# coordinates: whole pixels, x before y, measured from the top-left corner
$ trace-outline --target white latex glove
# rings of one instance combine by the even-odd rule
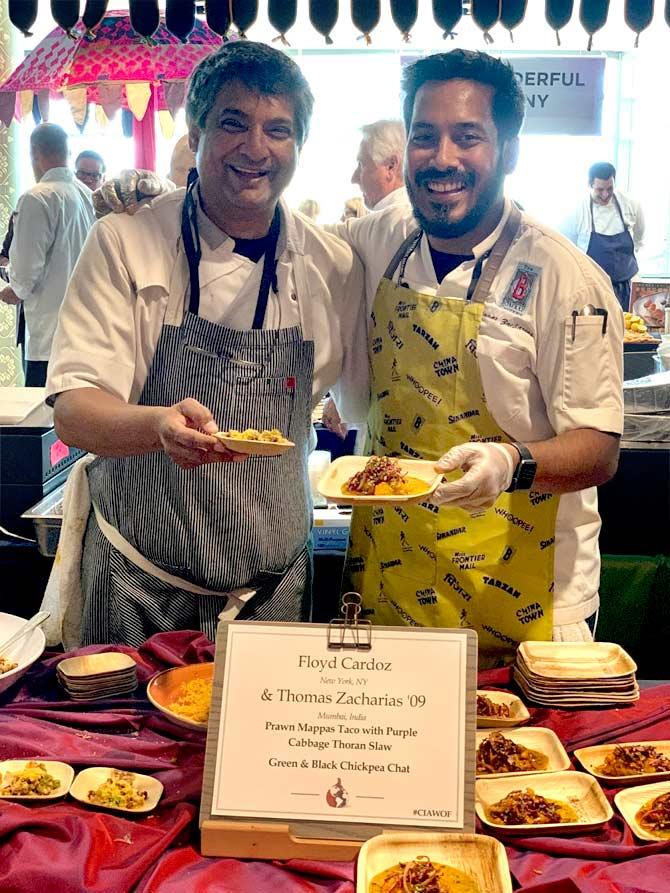
[[[493,443],[467,443],[450,449],[435,465],[435,470],[444,473],[460,468],[465,472],[459,480],[442,483],[431,496],[431,502],[436,505],[454,505],[469,511],[485,509],[491,507],[502,492],[508,488],[511,482],[515,467],[511,453],[501,444]]]
[[[121,172],[118,178],[107,180],[93,193],[93,200],[96,216],[99,220],[110,212],[134,214],[145,200],[153,198],[164,193],[175,191],[176,186],[169,180],[163,179],[150,170],[127,169]]]

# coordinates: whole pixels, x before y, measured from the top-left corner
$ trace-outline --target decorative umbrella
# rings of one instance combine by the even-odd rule
[[[42,109],[49,96],[62,96],[68,100],[77,124],[85,122],[88,103],[95,102],[109,118],[121,107],[130,109],[138,123],[146,120],[146,130],[153,130],[153,109],[157,110],[163,127],[169,132],[171,122],[167,113],[173,114],[183,103],[186,82],[194,67],[222,43],[222,38],[209,29],[204,22],[197,20],[185,43],[167,30],[163,16],[152,38],[142,38],[132,27],[128,13],[108,12],[91,35],[79,25],[71,37],[60,28],[55,29],[31,52],[0,87],[0,122],[8,127],[13,117],[20,119],[31,110],[35,94]],[[149,159],[153,154],[147,146]]]

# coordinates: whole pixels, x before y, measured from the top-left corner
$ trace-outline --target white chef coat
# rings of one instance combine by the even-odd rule
[[[522,213],[522,228],[497,274],[483,315],[476,349],[488,408],[501,428],[521,443],[543,440],[575,428],[591,428],[620,435],[623,427],[622,364],[623,316],[608,279],[601,269],[559,234]],[[597,490],[593,488],[561,495],[556,522],[554,626],[583,621],[597,610],[600,567],[598,539],[601,524],[597,508]],[[371,311],[377,287],[394,252],[417,225],[410,209],[396,206],[357,220],[350,220],[331,229],[351,243],[365,265],[368,311]],[[410,288],[425,294],[466,298],[475,260],[460,264],[438,286],[426,237],[408,261],[404,276]],[[511,311],[502,304],[518,278],[520,264],[531,265],[532,284],[522,305]],[[572,342],[572,312],[589,304],[608,310],[607,330],[602,335],[602,317],[592,316],[577,318],[576,337]],[[502,220],[496,230],[472,251],[475,258],[489,250],[499,236],[511,206],[507,200]]]
[[[187,296],[188,271],[183,251],[178,252],[181,211],[185,189],[158,196],[134,215],[110,214],[95,225],[82,252],[63,303],[48,372],[47,398],[70,389],[97,387],[134,404],[141,395],[164,322],[178,326],[183,318],[186,303],[178,297],[176,306],[169,306],[168,295],[172,272],[183,280],[183,289],[174,292]],[[315,350],[313,397],[315,405],[330,388],[335,388],[347,418],[360,419],[368,398],[365,312],[362,266],[349,247],[336,237],[325,233],[302,215],[293,215],[281,201],[282,218],[277,269],[278,296],[271,289],[264,327],[270,328],[290,327],[301,323],[299,304],[310,303]],[[210,321],[240,330],[251,328],[263,266],[233,252],[234,240],[220,230],[197,208],[202,247],[200,270],[200,316]],[[295,255],[303,255],[308,294],[296,299]]]
[[[370,212],[375,212],[386,209],[386,208],[398,205],[409,207],[410,203],[408,195],[405,187],[399,187],[388,194],[373,206]]]
[[[26,319],[27,339],[26,358],[32,361],[45,361],[49,359],[59,309],[63,300],[70,275],[95,218],[91,190],[79,181],[68,168],[53,168],[44,174],[39,183],[22,195],[18,202],[12,243],[9,254],[9,284],[23,304]]]
[[[562,224],[561,229],[565,236],[583,251],[587,251],[592,228],[589,194],[570,217]],[[632,237],[636,254],[642,248],[645,230],[644,216],[640,204],[620,191],[615,190],[614,195],[618,201],[625,225]],[[596,233],[604,235],[617,235],[625,230],[614,200],[610,200],[606,205],[593,203],[593,221]]]

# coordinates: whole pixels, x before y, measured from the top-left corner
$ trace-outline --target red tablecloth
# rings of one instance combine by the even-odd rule
[[[135,697],[82,704],[63,699],[55,677],[55,667],[63,655],[46,655],[14,689],[0,696],[0,759],[38,757],[64,760],[78,767],[105,765],[152,773],[166,786],[158,811],[144,818],[127,819],[89,809],[70,800],[36,806],[0,801],[0,892],[5,893],[205,893],[353,893],[354,864],[296,861],[277,863],[208,858],[199,855],[197,812],[204,755],[204,734],[174,727],[144,699],[142,686]],[[670,843],[637,844],[618,813],[602,831],[576,838],[526,838],[506,847],[517,889],[542,893],[670,893]],[[581,711],[532,709],[532,722],[554,728],[570,750],[590,743],[615,740],[652,740],[670,737],[670,683],[645,691],[638,705],[623,709]],[[198,632],[185,631],[154,636],[140,650],[118,647],[136,658],[141,683],[159,669],[213,658],[213,645]],[[481,675],[480,684],[503,688],[509,685],[509,675],[498,671]],[[106,649],[99,645],[78,652],[89,653]]]

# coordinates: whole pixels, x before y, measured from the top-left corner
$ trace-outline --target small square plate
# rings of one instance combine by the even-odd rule
[[[601,642],[553,642],[525,641],[520,644],[518,652],[531,674],[555,680],[571,680],[588,679],[601,680],[605,677],[614,677],[623,676],[637,671],[637,666],[627,653],[618,644]]]
[[[135,660],[127,654],[119,652],[102,652],[99,653],[64,659],[57,666],[58,673],[67,678],[80,679],[95,676],[103,676],[135,672],[136,666]]]
[[[371,456],[342,456],[330,464],[318,483],[318,490],[328,501],[343,505],[375,505],[379,506],[396,504],[417,503],[425,500],[435,491],[444,476],[434,470],[435,461],[429,460],[398,459],[401,470],[409,476],[418,478],[425,482],[425,488],[419,492],[405,495],[398,494],[388,495],[362,495],[358,496],[344,493],[341,487],[355,474],[363,470]]]
[[[146,792],[146,798],[144,803],[141,807],[132,809],[119,806],[105,806],[101,804],[91,802],[88,797],[89,792],[98,789],[116,770],[111,767],[90,767],[79,772],[75,778],[70,788],[70,796],[95,809],[106,809],[111,811],[138,814],[150,812],[155,808],[163,792],[163,786],[161,782],[149,775],[129,772],[132,777],[133,787],[140,792]],[[119,771],[129,771],[124,769]]]
[[[214,436],[219,440],[231,451],[246,455],[271,457],[278,456],[286,452],[295,446],[295,443],[286,439],[280,442],[275,442],[260,440],[253,440],[229,437],[226,432],[217,432]]]
[[[356,893],[370,893],[371,882],[376,875],[402,862],[407,862],[419,856],[428,856],[432,861],[445,864],[469,876],[482,893],[511,893],[512,885],[506,853],[503,845],[492,837],[471,834],[419,832],[391,832],[375,836],[366,841],[361,848],[357,860],[356,883]]]
[[[598,771],[598,767],[602,765],[606,756],[614,751],[616,746],[637,745],[650,745],[655,747],[659,753],[670,759],[670,741],[666,740],[661,741],[621,742],[610,744],[604,744],[576,749],[574,755],[582,765],[584,769],[595,777],[602,783],[617,787],[642,784],[647,781],[656,782],[666,779],[670,779],[670,770],[666,770],[652,773],[643,773],[621,776],[606,775]]]
[[[30,759],[8,760],[0,762],[0,798],[21,801],[36,800],[43,801],[55,799],[65,796],[70,789],[74,776],[74,768],[64,762],[45,760],[35,757]],[[34,762],[42,764],[50,775],[60,782],[59,787],[49,794],[43,795],[37,794],[15,795],[2,793],[2,786],[8,783],[7,773],[15,773],[23,771],[29,762]]]
[[[617,793],[614,798],[615,804],[636,837],[642,840],[656,842],[660,840],[667,841],[670,837],[670,832],[663,833],[655,833],[642,827],[637,818],[638,811],[645,805],[661,795],[670,792],[670,781],[660,782],[660,783],[631,787]]]
[[[540,770],[536,769],[523,771],[477,774],[477,778],[484,778],[522,776],[558,772],[568,769],[570,765],[570,759],[562,744],[552,729],[540,727],[526,727],[522,728],[505,730],[504,736],[515,743],[543,754],[548,758],[547,768]],[[479,730],[476,734],[476,744],[478,749],[480,744],[491,732]]]
[[[489,690],[478,690],[476,695],[486,697],[495,704],[505,704],[509,707],[510,717],[477,715],[477,728],[509,728],[523,725],[530,719],[530,715],[525,705],[518,696],[505,691]]]
[[[579,833],[602,826],[613,817],[613,812],[598,782],[589,774],[573,771],[528,775],[523,778],[493,777],[477,780],[475,784],[475,807],[477,815],[486,827],[502,834],[517,835],[558,835]],[[538,824],[504,825],[492,822],[488,817],[486,810],[514,791],[530,789],[536,794],[549,799],[566,803],[574,809],[578,817],[578,822]]]

